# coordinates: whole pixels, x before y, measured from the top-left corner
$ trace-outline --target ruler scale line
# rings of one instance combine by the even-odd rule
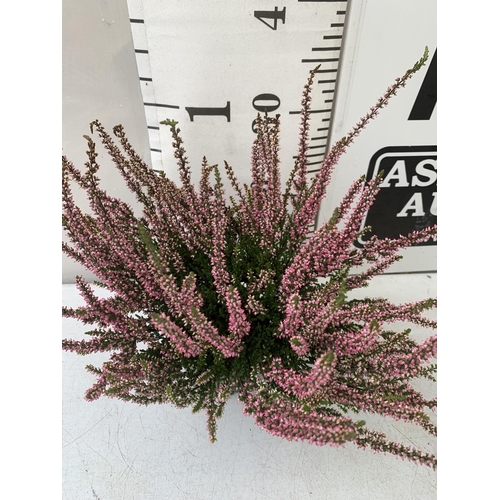
[[[331,51],[340,50],[340,47],[316,47],[318,48],[313,48],[310,50],[315,51]]]
[[[310,110],[310,113],[318,113],[331,112],[331,109],[325,109],[321,110]],[[299,111],[290,111],[289,114],[299,114],[301,113],[300,109]]]
[[[319,154],[306,155],[307,158],[322,156],[324,156],[325,153],[317,153]],[[294,156],[291,158],[296,159],[298,158],[298,156]]]
[[[339,61],[339,58],[327,58],[323,59],[302,59],[301,63],[302,62],[312,62],[310,63],[317,62],[335,62]]]
[[[143,102],[144,106],[152,106],[169,108],[174,109],[180,109],[180,107],[179,106],[164,104],[155,103],[151,103]]]

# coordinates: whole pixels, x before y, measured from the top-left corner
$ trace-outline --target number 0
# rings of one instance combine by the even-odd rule
[[[252,104],[254,108],[258,111],[263,112],[272,112],[279,108],[280,104],[280,99],[276,95],[268,93],[264,93],[258,95],[253,99]],[[270,104],[258,104],[256,103],[268,101]]]
[[[276,95],[268,93],[264,93],[258,95],[253,99],[252,104],[255,110],[262,112],[272,112],[279,108],[280,104],[280,99]],[[256,120],[254,120],[252,124],[252,131],[257,134],[256,124]],[[270,104],[265,105],[267,100]]]

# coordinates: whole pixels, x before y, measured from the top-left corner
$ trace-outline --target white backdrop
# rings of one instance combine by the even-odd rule
[[[163,169],[175,178],[168,128],[158,126],[160,121],[168,117],[179,121],[195,180],[203,154],[207,155],[210,163],[231,162],[241,182],[248,182],[251,141],[254,137],[250,125],[259,103],[274,104],[271,95],[278,97],[282,119],[282,172],[286,175],[292,165],[298,134],[298,116],[291,111],[299,108],[301,92],[309,71],[321,58],[323,71],[333,68],[334,73],[319,74],[313,95],[313,108],[334,110],[313,115],[315,129],[325,140],[312,144],[326,144],[345,135],[392,82],[420,58],[427,44],[432,58],[436,49],[436,8],[434,0],[403,2],[392,0],[325,1],[283,0],[275,9],[278,13],[274,29],[259,20],[260,12],[272,12],[270,4],[262,0],[223,5],[214,0],[181,2],[159,2],[155,0],[101,1],[81,2],[66,0],[63,7],[63,152],[79,166],[84,166],[86,143],[81,136],[88,131],[88,123],[97,117],[109,128],[121,122],[136,148],[152,168]],[[436,163],[434,150],[415,153],[414,148],[436,147],[436,108],[426,120],[408,120],[409,115],[426,75],[429,62],[364,132],[341,160],[320,213],[319,223],[327,219],[353,180],[368,172],[378,153],[386,148],[396,149],[400,161],[394,173],[395,180],[383,194],[392,206],[367,222],[378,232],[393,228],[404,233],[433,222],[436,213],[435,177]],[[407,249],[404,259],[393,266],[389,272],[436,271],[436,245]],[[106,186],[134,205],[134,198],[124,187],[116,170],[103,160],[102,180]],[[226,116],[197,116],[191,121],[188,106],[224,107],[230,102]],[[431,176],[416,178],[417,184],[428,184],[420,189],[397,181],[396,176],[407,176],[409,185],[415,175],[415,162]],[[63,256],[63,283],[71,283],[75,274],[83,271]],[[268,94],[267,100],[254,101],[255,96]]]
[[[98,118],[110,132],[115,124],[123,124],[132,143],[140,154],[149,162],[149,144],[140,88],[139,84],[126,2],[122,0],[92,0],[86,1],[64,0],[62,6],[62,77],[62,128],[63,132],[62,141],[63,153],[81,169],[86,161],[87,142],[82,136],[89,133],[89,123]],[[134,204],[136,199],[125,187],[118,172],[102,151],[99,157],[102,167],[100,174],[103,184],[110,192],[117,193],[127,201]],[[63,255],[62,276],[63,283],[73,283],[76,273],[91,279],[90,273]],[[82,207],[86,206],[84,194],[75,189],[75,199]]]

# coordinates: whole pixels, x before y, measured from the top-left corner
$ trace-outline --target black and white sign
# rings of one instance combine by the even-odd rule
[[[383,178],[377,198],[369,211],[362,227],[371,226],[372,232],[357,240],[356,245],[361,247],[365,242],[362,238],[368,238],[372,233],[381,238],[396,238],[401,235],[406,235],[416,230],[424,229],[437,223],[437,146],[408,146],[406,147],[386,147],[376,152],[370,160],[367,176],[367,182],[383,172]],[[436,245],[435,238],[419,244],[419,246]]]
[[[369,211],[362,227],[370,226],[373,234],[381,238],[394,238],[437,224],[437,146],[383,147],[374,154],[370,161],[367,174],[367,182],[383,172],[383,180],[379,194]],[[408,119],[412,121],[423,121],[431,119],[437,102],[437,48],[428,65],[426,73]],[[434,238],[413,246],[422,246],[435,245],[438,239]],[[365,235],[356,242],[358,246],[363,246]]]

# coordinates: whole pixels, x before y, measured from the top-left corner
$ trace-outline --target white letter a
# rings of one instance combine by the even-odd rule
[[[423,209],[423,204],[422,193],[417,192],[413,194],[413,195],[401,211],[397,215],[397,217],[407,217],[407,211],[415,211],[412,215],[413,217],[426,215]]]
[[[401,159],[397,161],[393,166],[390,171],[384,179],[380,186],[381,188],[386,187],[391,187],[391,180],[398,180],[393,187],[408,187],[409,185],[407,178],[406,171],[406,166],[405,161]]]

